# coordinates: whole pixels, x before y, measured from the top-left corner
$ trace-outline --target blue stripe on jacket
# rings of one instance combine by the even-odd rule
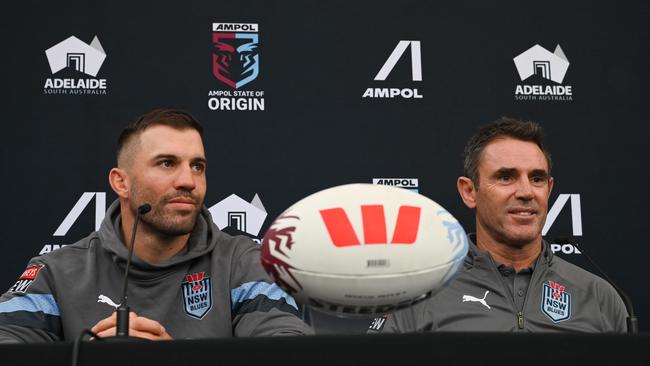
[[[6,313],[19,311],[36,312],[42,312],[49,315],[60,316],[59,308],[52,294],[28,294],[23,296],[17,296],[7,301],[0,303],[0,313]]]
[[[231,304],[233,309],[237,307],[237,305],[247,300],[251,300],[260,295],[263,295],[270,299],[275,300],[284,299],[286,302],[297,310],[298,308],[294,299],[288,294],[274,283],[269,283],[262,281],[254,281],[245,283],[236,288],[231,290]]]

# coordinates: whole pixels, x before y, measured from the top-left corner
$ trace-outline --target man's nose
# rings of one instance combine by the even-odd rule
[[[534,193],[532,185],[528,178],[526,176],[526,178],[518,180],[516,192],[515,191],[516,198],[524,200],[532,200],[534,196]]]
[[[183,165],[179,170],[178,174],[174,182],[176,189],[180,189],[193,190],[196,186],[195,177],[192,170],[192,167],[188,165],[187,166]]]

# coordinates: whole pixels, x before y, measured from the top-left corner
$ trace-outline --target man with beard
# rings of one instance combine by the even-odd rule
[[[202,128],[192,116],[179,110],[159,109],[145,114],[129,125],[121,134],[118,141],[117,164],[109,173],[109,183],[119,197],[109,208],[99,230],[78,242],[51,253],[32,259],[17,283],[0,298],[0,342],[26,342],[74,339],[86,328],[102,338],[116,335],[116,317],[114,311],[121,299],[122,284],[135,215],[140,205],[149,204],[152,210],[141,217],[135,241],[128,292],[129,304],[131,310],[129,335],[154,340],[192,338],[310,334],[310,328],[299,319],[296,302],[269,279],[259,263],[259,245],[244,237],[233,237],[219,231],[203,204],[206,192],[206,171],[207,163],[201,138]]]
[[[541,234],[547,214],[548,202],[554,182],[551,176],[551,159],[543,144],[541,127],[535,123],[506,118],[501,119],[479,129],[466,145],[464,156],[464,175],[457,179],[457,189],[465,205],[475,211],[476,233],[469,236],[471,243],[464,265],[455,278],[437,294],[413,307],[375,319],[370,326],[370,332],[403,332],[427,330],[448,331],[504,331],[527,332],[562,331],[607,332],[625,332],[627,312],[621,299],[612,287],[602,279],[554,255]]]

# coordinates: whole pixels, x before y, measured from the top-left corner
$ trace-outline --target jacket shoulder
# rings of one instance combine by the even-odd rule
[[[101,245],[96,231],[72,244],[62,246],[60,249],[34,257],[28,262],[31,264],[44,264],[50,267],[60,265],[67,265],[78,261],[79,256],[84,256],[90,249],[96,245]]]

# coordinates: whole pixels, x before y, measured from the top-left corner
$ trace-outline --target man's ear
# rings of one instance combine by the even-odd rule
[[[476,189],[474,184],[472,180],[468,177],[460,176],[457,181],[457,188],[461,198],[467,207],[473,210],[476,206]]]
[[[130,187],[130,183],[128,175],[124,169],[117,168],[113,168],[109,173],[109,182],[112,188],[117,195],[121,198],[128,198],[129,194]]]

